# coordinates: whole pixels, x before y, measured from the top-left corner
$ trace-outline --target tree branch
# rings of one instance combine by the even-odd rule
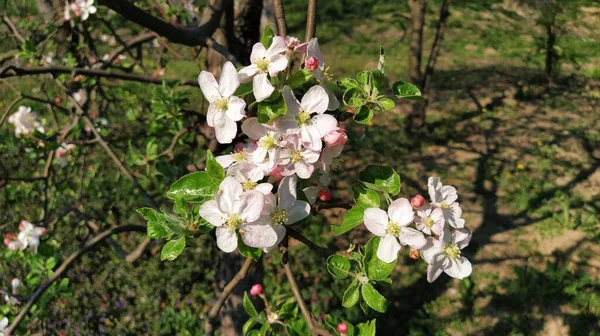
[[[315,36],[316,24],[316,16],[317,0],[309,0],[308,5],[307,14],[306,35],[305,39],[307,43],[312,38]]]
[[[8,27],[11,31],[12,33],[18,41],[18,42],[23,43],[25,42],[25,38],[21,35],[12,21],[8,16],[4,15],[3,17],[3,21]]]
[[[112,235],[123,232],[146,232],[146,227],[137,225],[126,225],[112,228],[103,232],[96,236],[77,251],[72,254],[60,265],[49,279],[37,289],[9,327],[4,332],[4,336],[11,336],[12,334],[30,310],[34,304],[48,289],[54,282],[58,280],[71,264],[77,260],[86,253],[94,249],[99,244]]]
[[[301,242],[321,256],[323,257],[327,257],[335,253],[335,251],[332,251],[327,248],[322,247],[316,244],[304,236],[299,232],[289,226],[286,226],[287,235],[296,239]]]
[[[285,38],[287,35],[287,27],[285,18],[285,14],[282,2],[282,0],[274,0],[273,3],[276,21],[279,35]]]
[[[449,8],[450,0],[444,0],[441,6],[440,11],[439,17],[436,28],[436,32],[433,43],[425,70],[423,74],[421,85],[423,92],[426,92],[429,86],[429,83],[434,70],[435,65],[441,48],[441,42],[442,42],[446,26],[447,19],[449,15]]]

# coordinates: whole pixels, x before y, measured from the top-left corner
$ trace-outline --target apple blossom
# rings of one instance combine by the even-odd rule
[[[260,284],[256,284],[252,286],[250,290],[250,294],[253,296],[261,295],[263,292],[263,286]]]
[[[443,231],[445,221],[444,214],[441,208],[433,206],[427,207],[422,207],[417,210],[417,216],[415,219],[416,228],[428,235],[432,235],[432,232],[439,236]]]
[[[65,167],[68,163],[66,156],[77,147],[74,144],[70,144],[62,143],[60,147],[56,149],[56,155],[59,159],[59,163],[60,167]]]
[[[326,71],[323,54],[321,53],[317,38],[312,38],[308,43],[307,47],[306,60],[311,59],[313,56],[317,61],[317,65],[316,69],[312,70],[313,74],[313,77],[319,81],[321,86],[325,89],[327,93],[329,98],[329,102],[327,110],[335,110],[339,108],[339,102],[336,96],[324,85],[324,81],[326,76]]]
[[[462,210],[456,201],[458,197],[456,188],[446,185],[442,185],[439,177],[430,177],[428,180],[428,189],[432,204],[433,204],[442,208],[446,220],[453,228],[460,228],[464,227],[465,221],[461,218],[462,214]]]
[[[14,234],[6,234],[5,237],[4,241],[5,247],[6,245],[9,250],[17,251],[15,250],[20,250],[22,245],[20,241],[16,239],[18,235]]]
[[[323,140],[325,143],[327,147],[331,147],[342,146],[346,144],[348,140],[348,137],[344,129],[339,127],[324,135]]]
[[[248,162],[243,162],[227,171],[227,174],[234,177],[241,184],[244,191],[257,190],[266,195],[270,195],[273,185],[269,183],[257,183],[264,178],[264,174],[262,169],[254,163]]]
[[[295,139],[290,139],[287,146],[290,152],[290,160],[288,164],[283,167],[282,176],[289,176],[294,174],[303,179],[308,179],[313,173],[315,168],[314,164],[319,160],[319,152],[311,150],[312,149],[302,147],[301,140],[297,135]]]
[[[241,184],[234,177],[228,176],[222,182],[216,195],[216,200],[212,200],[205,203],[200,207],[199,212],[200,216],[216,227],[217,246],[223,251],[228,253],[234,251],[238,245],[238,230],[244,243],[251,247],[262,248],[271,246],[277,241],[277,234],[273,228],[262,223],[256,222],[259,218],[263,210],[265,197],[261,192],[254,190],[244,192]]]
[[[97,9],[94,5],[94,0],[77,0],[76,2],[79,8],[79,10],[81,14],[81,20],[84,21],[88,19],[90,14],[92,14],[96,13]]]
[[[417,194],[411,198],[411,204],[413,207],[413,208],[417,209],[424,205],[425,201],[424,197],[420,194]]]
[[[37,248],[40,242],[40,237],[46,233],[46,229],[41,227],[36,227],[28,221],[22,220],[19,225],[20,232],[17,236],[18,241],[21,243],[20,249],[23,250],[28,247]]]
[[[250,143],[243,146],[241,150],[239,148],[235,150],[231,154],[227,154],[215,157],[216,161],[224,168],[231,168],[240,163],[245,162],[252,162],[253,152],[257,145],[256,143]]]
[[[307,48],[308,42],[300,43],[300,40],[295,37],[287,36],[284,38],[284,42],[285,42],[288,49],[294,51],[294,52],[305,53]]]
[[[235,67],[231,62],[226,62],[223,66],[222,72],[218,83],[212,73],[205,71],[201,71],[198,78],[201,90],[205,97],[210,103],[207,114],[207,124],[215,129],[216,137],[219,143],[231,143],[237,133],[237,126],[236,122],[242,119],[245,115],[245,108],[246,104],[244,100],[238,97],[233,96],[240,83]]]
[[[19,278],[13,278],[11,282],[12,291],[12,295],[18,295],[19,293],[19,287],[21,286],[21,282]]]
[[[9,117],[8,122],[14,125],[15,129],[15,136],[19,137],[24,134],[25,135],[31,134],[35,130],[41,133],[44,133],[44,128],[41,123],[37,122],[37,115],[35,112],[31,112],[31,108],[24,106],[20,106],[17,112],[14,113]]]
[[[287,48],[285,41],[281,36],[274,36],[270,46],[267,50],[264,45],[259,42],[253,46],[250,58],[251,65],[243,68],[239,71],[240,79],[244,82],[253,79],[253,92],[257,102],[260,102],[269,97],[275,89],[269,81],[268,76],[274,77],[280,72],[286,69],[288,65],[288,58],[282,54],[286,52]]]
[[[421,250],[421,256],[429,265],[427,271],[427,278],[428,282],[432,282],[436,280],[443,271],[453,278],[462,279],[469,276],[472,271],[472,266],[468,259],[461,255],[460,251],[468,245],[471,237],[471,233],[468,229],[464,228],[455,229],[452,234],[447,226],[443,235],[438,239],[431,237],[427,237],[427,244]]]
[[[289,162],[289,153],[283,146],[283,138],[272,126],[260,123],[257,118],[253,117],[245,120],[241,127],[244,134],[248,135],[249,138],[257,141],[257,146],[253,153],[253,160],[256,162],[263,162],[267,158],[273,167],[277,165],[286,164]]]
[[[414,216],[413,210],[407,198],[401,198],[392,202],[388,208],[387,212],[378,208],[369,208],[364,211],[364,222],[368,230],[377,236],[382,237],[377,252],[377,257],[385,262],[392,262],[397,259],[397,254],[400,250],[402,245],[409,245],[411,248],[420,249],[427,243],[423,233],[407,226],[413,222]]]

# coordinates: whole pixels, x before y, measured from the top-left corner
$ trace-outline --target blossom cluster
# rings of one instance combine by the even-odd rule
[[[32,111],[31,107],[24,106],[20,106],[17,111],[10,116],[8,122],[12,124],[15,128],[15,136],[20,137],[23,135],[28,135],[32,133],[36,130],[41,133],[44,133],[45,130],[43,126],[37,119],[37,113]]]
[[[340,154],[348,139],[345,130],[339,127],[337,119],[325,111],[338,109],[339,105],[337,98],[324,86],[324,62],[316,37],[303,45],[296,38],[275,36],[268,49],[260,43],[254,44],[250,60],[252,64],[237,71],[231,62],[225,62],[218,83],[212,73],[203,70],[199,76],[200,87],[209,104],[207,115],[207,124],[215,129],[216,139],[221,143],[231,143],[236,137],[240,121],[242,132],[250,139],[247,143],[236,145],[233,153],[216,157],[217,162],[226,169],[227,176],[220,186],[215,200],[205,203],[200,210],[200,215],[217,228],[217,244],[224,252],[231,252],[237,248],[237,231],[246,245],[269,251],[283,239],[286,225],[292,224],[307,217],[310,211],[310,204],[297,198],[298,179],[309,180],[315,185],[303,189],[308,200],[313,203],[318,195],[323,199],[329,199],[330,195],[326,187],[330,181],[328,173],[336,157]],[[253,81],[253,93],[257,102],[263,101],[271,96],[276,89],[269,80],[288,68],[288,55],[295,52],[306,52],[305,69],[312,72],[318,84],[311,87],[299,99],[290,86],[282,86],[282,95],[287,108],[285,114],[277,117],[269,123],[261,123],[257,117],[247,117],[245,100],[234,95],[241,82]],[[277,192],[273,193],[274,183],[278,181]]]
[[[364,213],[364,223],[368,230],[381,238],[377,252],[377,257],[385,262],[394,262],[403,245],[421,253],[411,253],[411,257],[419,254],[428,263],[427,278],[430,283],[436,280],[442,272],[459,279],[469,276],[472,270],[470,262],[461,254],[461,250],[467,246],[471,237],[471,232],[464,227],[465,222],[462,218],[462,210],[457,200],[458,196],[456,188],[442,184],[439,177],[430,177],[428,181],[428,190],[431,202],[427,204],[422,196],[418,195],[409,200],[405,198],[398,198],[390,204],[387,211],[377,208],[367,208]]]
[[[72,18],[71,14],[79,18],[83,21],[87,20],[90,14],[96,13],[97,9],[94,5],[94,0],[75,0],[74,2],[70,3],[67,1],[65,5],[64,18],[66,21],[70,21]]]
[[[22,220],[19,225],[20,232],[17,234],[6,234],[4,241],[5,246],[11,250],[24,250],[28,248],[36,249],[40,243],[40,237],[46,234],[46,229],[41,227],[37,227],[28,221]]]

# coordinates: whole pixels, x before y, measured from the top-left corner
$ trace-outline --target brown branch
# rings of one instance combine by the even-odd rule
[[[146,232],[146,227],[137,225],[126,225],[112,228],[101,233],[89,241],[77,251],[70,255],[56,270],[51,277],[38,288],[30,298],[9,327],[4,332],[4,336],[10,336],[22,321],[35,303],[55,281],[57,281],[73,262],[77,261],[81,256],[95,248],[99,244],[112,235],[123,232]]]
[[[205,320],[205,335],[214,335],[214,327],[213,323],[217,317],[222,307],[227,299],[234,289],[237,284],[246,277],[251,266],[253,262],[253,258],[247,258],[239,271],[229,283],[225,287],[216,302],[211,309],[208,314]]]
[[[0,78],[7,78],[12,77],[33,75],[50,74],[68,74],[75,75],[79,74],[88,76],[106,78],[127,80],[155,84],[162,85],[164,79],[158,79],[147,76],[131,74],[113,72],[106,70],[82,68],[73,68],[58,66],[45,67],[23,68],[11,65],[10,65],[0,71]],[[185,86],[198,87],[198,83],[196,79],[190,79],[188,80],[183,80],[180,85]],[[165,80],[168,82],[172,82],[175,80]]]
[[[25,38],[21,35],[12,21],[8,16],[4,15],[3,17],[3,21],[8,27],[17,40],[21,43],[25,43]]]
[[[12,102],[8,105],[6,109],[4,114],[0,118],[0,126],[2,126],[8,115],[16,105],[17,104],[24,98],[22,97],[18,97]]]
[[[128,41],[123,41],[120,37],[116,30],[106,20],[102,19],[102,20],[105,25],[111,32],[115,38],[121,45],[110,54],[107,60],[103,61],[104,62],[101,67],[101,69],[105,69],[111,65],[118,57],[121,53],[125,52],[135,61],[137,65],[145,71],[144,67],[140,61],[136,59],[131,50],[139,45],[153,40],[157,35],[154,33],[145,33],[137,36],[133,38]]]
[[[188,132],[188,128],[183,128],[175,134],[168,148],[159,154],[157,157],[158,158],[165,156],[167,156],[171,161],[174,157],[174,156],[173,152],[180,138]]]
[[[328,257],[336,252],[327,248],[319,246],[304,236],[299,232],[292,228],[286,225],[286,231],[288,236],[292,237],[301,242],[321,256],[324,257]]]
[[[436,32],[433,43],[425,70],[423,74],[421,85],[423,92],[426,92],[429,86],[429,85],[439,53],[441,49],[441,45],[445,31],[447,19],[449,15],[449,10],[450,0],[444,0],[441,6],[440,11],[439,17],[436,28]]]
[[[304,40],[308,41],[315,36],[316,24],[316,16],[317,0],[309,0],[307,13],[306,34],[306,39]]]
[[[285,17],[284,6],[283,8],[282,0],[274,0],[273,3],[276,21],[279,35],[285,38],[287,35],[287,27]]]

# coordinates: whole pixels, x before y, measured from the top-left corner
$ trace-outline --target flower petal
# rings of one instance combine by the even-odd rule
[[[289,225],[293,224],[307,217],[310,213],[310,205],[306,201],[298,200],[290,207],[286,208],[288,220],[287,223]]]
[[[301,104],[296,98],[292,89],[288,86],[284,86],[282,91],[285,103],[286,103],[287,109],[287,115],[291,115],[296,116],[300,110],[301,108]],[[297,128],[297,123],[296,126]]]
[[[321,115],[317,115],[313,117],[311,121],[311,125],[313,125],[317,127],[319,131],[321,137],[322,137],[331,132],[337,129],[338,125],[337,119],[331,115],[327,114],[323,114]]]
[[[228,107],[228,108],[226,112],[227,117],[233,121],[239,121],[245,117],[245,113],[244,109],[246,105],[245,101],[242,99],[238,97],[233,96],[229,98]]]
[[[309,58],[313,56],[316,57],[319,62],[319,69],[324,72],[324,58],[320,50],[320,48],[318,44],[318,40],[317,38],[313,38],[308,42],[307,51],[307,58]]]
[[[232,142],[235,137],[237,133],[237,123],[228,118],[224,113],[220,112],[215,114],[214,123],[215,134],[218,142],[222,144],[227,144]]]
[[[426,244],[421,250],[421,256],[428,264],[432,264],[437,256],[443,252],[443,245],[440,239],[436,239],[432,237],[426,237]]]
[[[201,71],[198,77],[199,84],[202,92],[204,96],[209,102],[213,102],[221,97],[219,90],[219,86],[213,74],[207,71]]]
[[[238,243],[238,239],[237,234],[235,231],[223,226],[216,228],[216,233],[217,245],[221,250],[227,253],[233,252],[237,247]]]
[[[310,113],[314,113],[323,114],[327,109],[329,102],[329,98],[327,93],[325,89],[319,85],[315,85],[308,90],[304,95],[301,100],[300,106],[306,111]]]
[[[452,260],[450,266],[444,270],[446,274],[454,278],[458,279],[462,279],[467,277],[471,274],[472,270],[472,266],[470,262],[466,257],[460,257]]]
[[[383,261],[389,263],[395,261],[401,248],[401,246],[396,238],[390,235],[385,235],[380,240],[377,252],[377,257]]]
[[[391,203],[388,209],[388,214],[390,219],[399,225],[405,226],[411,223],[414,219],[414,212],[409,200],[405,198],[399,198]]]
[[[309,179],[312,174],[314,170],[314,166],[304,161],[301,161],[294,164],[294,169],[299,178],[305,179]]]
[[[250,118],[246,119],[243,123],[241,127],[243,132],[253,140],[257,140],[266,135],[267,134],[267,130],[265,126],[258,122],[258,120],[255,116]]]
[[[422,232],[412,228],[408,227],[402,228],[398,238],[401,244],[408,245],[412,248],[417,249],[421,249],[428,243]]]
[[[279,185],[278,190],[278,204],[281,209],[286,209],[292,206],[296,202],[297,196],[297,180],[296,176],[292,175],[293,176],[287,176],[282,179]]]
[[[455,245],[461,249],[465,248],[469,243],[472,236],[472,232],[468,229],[464,228],[459,228],[454,231],[454,235],[453,240]]]
[[[432,203],[439,203],[443,200],[441,194],[439,190],[441,189],[442,185],[439,177],[429,177],[428,182],[428,190],[430,198]]]
[[[340,105],[339,101],[333,92],[329,89],[323,84],[320,85],[326,89],[327,95],[328,93],[329,103],[327,109],[327,110],[332,111],[336,110],[338,109]]]
[[[264,198],[264,194],[259,191],[252,190],[243,193],[239,199],[239,203],[236,203],[236,208],[234,212],[239,214],[241,219],[247,222],[252,222],[257,220],[260,216],[264,206],[265,201]]]
[[[229,214],[234,213],[234,205],[235,201],[239,199],[243,192],[243,189],[241,185],[234,177],[228,176],[221,183],[218,191],[216,195],[216,201],[219,209],[221,213],[225,214]]]
[[[388,216],[386,212],[378,208],[369,208],[365,210],[363,218],[364,219],[364,223],[368,230],[372,233],[377,236],[383,237],[386,233],[386,229],[388,225],[389,220]]]
[[[242,236],[242,239],[247,246],[258,248],[265,248],[273,246],[277,242],[278,238],[278,234],[272,226],[267,223],[268,217],[267,219],[258,221],[244,225],[240,228],[240,232]]]
[[[260,102],[267,98],[272,94],[275,89],[269,81],[266,74],[259,73],[254,76],[253,83],[253,92],[257,102]]]
[[[269,75],[272,77],[274,77],[282,71],[286,69],[288,64],[288,60],[286,56],[277,54],[279,55],[272,56],[268,67]]]
[[[245,83],[249,82],[257,73],[258,71],[258,67],[257,69],[256,65],[252,64],[241,69],[240,70],[238,74],[238,79],[239,77],[240,82]]]
[[[316,151],[320,151],[322,148],[321,134],[319,130],[316,126],[312,125],[308,125],[300,128],[300,134],[302,138],[303,146],[312,150]]]
[[[274,36],[272,40],[272,42],[267,51],[268,56],[273,56],[278,54],[282,54],[286,52],[287,50],[287,46],[284,39],[280,36]]]
[[[221,97],[231,97],[239,86],[240,83],[237,71],[235,67],[232,63],[228,61],[224,64],[222,69],[221,74],[219,81],[219,90]]]
[[[251,64],[255,64],[258,59],[267,58],[267,51],[264,46],[264,45],[259,42],[258,42],[253,45],[250,57]]]
[[[430,283],[434,282],[439,276],[443,271],[439,264],[434,264],[436,265],[429,264],[427,270],[427,281]]]
[[[216,200],[211,200],[204,203],[200,206],[199,213],[200,216],[207,221],[212,225],[217,227],[223,225],[223,220],[224,214],[220,211]]]

